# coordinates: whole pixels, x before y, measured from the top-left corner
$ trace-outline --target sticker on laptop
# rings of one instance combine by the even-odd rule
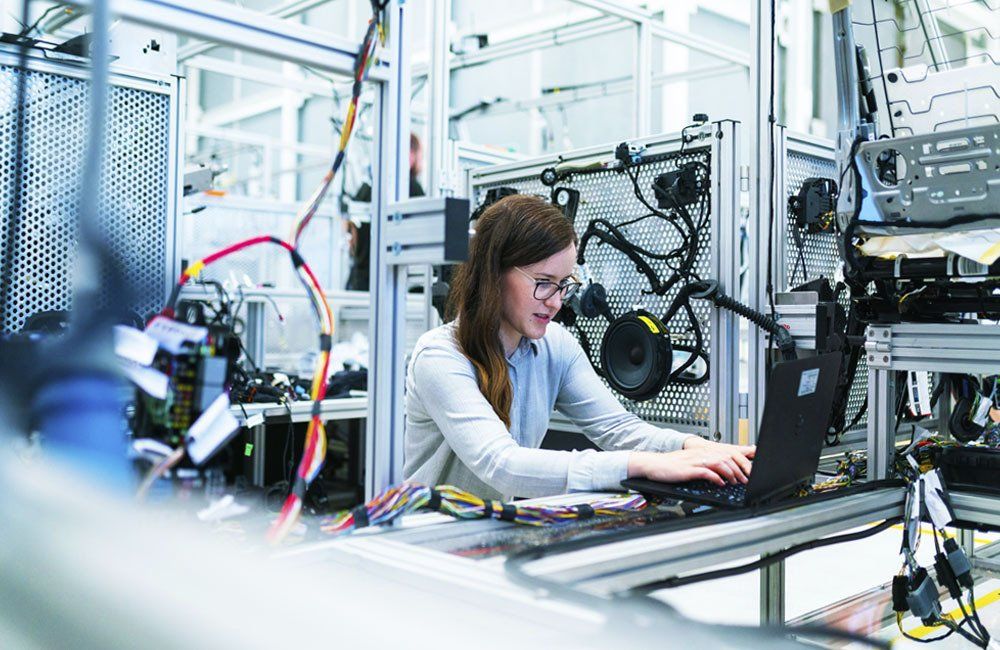
[[[816,368],[803,371],[801,376],[797,394],[800,397],[813,394],[816,392],[820,370]]]

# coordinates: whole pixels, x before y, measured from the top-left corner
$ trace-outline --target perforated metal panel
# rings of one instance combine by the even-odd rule
[[[10,308],[2,316],[3,332],[20,331],[28,317],[43,311],[72,309],[77,236],[77,199],[86,150],[89,103],[88,81],[70,76],[35,70],[27,72],[25,143],[21,181],[21,208],[15,219],[19,225],[14,242],[0,241],[0,254],[13,244],[14,248]],[[168,236],[171,94],[113,85],[109,96],[107,137],[99,202],[100,227],[107,234],[109,246],[125,265],[139,300],[128,306],[142,316],[162,308],[168,260]],[[15,67],[0,65],[0,168],[0,231],[6,233],[14,202],[14,166],[17,78],[22,73]],[[113,301],[119,297],[103,294],[101,301]]]
[[[706,347],[713,359],[713,380],[700,386],[669,385],[658,397],[638,403],[615,393],[625,408],[647,421],[702,433],[713,433],[713,414],[720,405],[712,403],[721,383],[737,379],[726,375],[737,373],[719,361],[716,337],[719,316],[708,302],[693,301],[695,312],[702,325]],[[595,239],[586,250],[587,271],[606,287],[612,312],[618,315],[640,306],[656,314],[663,314],[676,293],[678,286],[662,297],[643,293],[649,289],[648,279],[636,271],[632,263],[625,255]],[[601,218],[617,224],[644,216],[649,212],[635,197],[632,184],[626,176],[612,170],[578,176],[558,184],[581,191],[581,200],[575,223],[578,234],[582,234],[591,220]],[[711,147],[702,145],[679,152],[675,145],[672,151],[659,151],[649,156],[639,169],[638,182],[648,201],[654,201],[651,185],[655,176],[693,160],[701,161],[712,173],[709,184],[715,193],[723,182],[729,191],[734,189],[736,179],[716,179]],[[718,278],[720,258],[735,256],[735,251],[725,249],[736,239],[734,234],[723,244],[717,231],[720,216],[712,213],[712,206],[717,204],[710,193],[704,200],[704,221],[695,272],[703,278],[721,279],[723,286],[735,286],[735,263],[731,259],[733,279]],[[545,164],[524,163],[523,173],[501,171],[473,176],[473,202],[479,205],[489,189],[502,186],[549,198],[551,190],[540,183],[539,174]],[[623,227],[630,241],[649,250],[667,252],[682,243],[678,232],[663,220],[651,218]],[[607,325],[606,320],[579,318],[576,326],[582,327],[592,345],[595,359]],[[685,315],[679,314],[668,324],[675,342],[686,339],[688,324]],[[669,278],[670,272],[664,261],[648,260],[661,279]],[[735,209],[723,216],[735,233]],[[692,216],[697,220],[699,212],[692,208]],[[564,154],[565,159],[572,159],[577,154]],[[723,316],[728,327],[734,322]]]
[[[800,231],[795,224],[795,219],[784,202],[782,206],[785,216],[782,246],[785,282],[779,284],[779,290],[784,290],[823,276],[832,281],[841,262],[836,242],[836,236],[832,233],[818,233],[810,234]],[[832,150],[828,157],[796,150],[790,143],[786,149],[784,198],[796,195],[807,178],[820,177],[837,179],[837,169]],[[867,383],[868,371],[865,356],[861,355],[850,394],[846,414],[846,422],[850,423],[863,405],[867,394]],[[854,430],[865,430],[867,425],[867,416],[863,413]],[[849,300],[845,291],[839,300],[847,309]],[[797,230],[803,254],[799,255],[799,245],[796,240]]]

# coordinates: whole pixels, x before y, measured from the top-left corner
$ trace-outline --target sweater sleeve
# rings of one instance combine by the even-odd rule
[[[413,387],[456,456],[481,480],[503,494],[526,497],[543,496],[573,491],[595,491],[620,488],[619,483],[626,478],[629,452],[567,451],[546,450],[522,447],[517,443],[480,390],[471,363],[463,356],[433,346],[420,350],[412,365]]]
[[[572,335],[566,332],[562,344],[567,361],[555,407],[564,414],[601,448],[607,450],[675,451],[683,448],[685,440],[692,435],[652,425],[642,420],[636,415],[627,411],[602,382],[591,365],[580,345]]]

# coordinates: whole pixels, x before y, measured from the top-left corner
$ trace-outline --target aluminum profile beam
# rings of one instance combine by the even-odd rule
[[[870,368],[881,370],[921,370],[937,372],[984,374],[996,374],[1000,369],[1000,328],[994,325],[978,324],[943,324],[904,323],[889,325],[871,325],[866,332],[866,353]]]
[[[391,0],[386,11],[390,51],[394,57],[389,81],[376,87],[375,109],[379,119],[372,161],[373,173],[370,278],[371,321],[369,327],[369,339],[372,345],[369,379],[369,415],[367,419],[365,493],[366,500],[403,480],[404,393],[406,330],[406,267],[386,263],[386,245],[389,205],[408,199],[411,79],[409,57],[411,39],[405,0]]]
[[[300,14],[329,2],[329,0],[290,0],[262,12],[280,18],[289,18]],[[178,50],[178,62],[182,62],[189,58],[202,54],[215,48],[219,44],[208,42],[186,44]]]
[[[512,38],[492,44],[478,51],[452,56],[449,65],[452,71],[484,64],[500,59],[527,53],[543,48],[562,45],[610,33],[620,32],[633,26],[629,23],[612,17],[602,17],[559,26],[534,33]],[[428,76],[429,67],[426,62],[413,65],[413,78]]]
[[[720,59],[738,63],[748,68],[750,64],[750,57],[747,53],[710,39],[693,34],[678,32],[669,28],[651,12],[612,0],[569,0],[575,4],[598,10],[607,15],[630,21],[637,24],[643,23],[648,24],[652,32],[653,36],[673,42]]]
[[[350,77],[353,73],[357,43],[340,36],[305,25],[288,23],[281,18],[246,9],[216,0],[118,0],[111,7],[115,16],[130,22],[158,27],[240,49],[320,69]],[[385,81],[388,77],[388,53],[383,53],[381,65],[373,66],[369,74],[370,80]],[[69,4],[89,8],[92,3],[88,0],[69,0]]]
[[[595,593],[604,594],[619,592],[644,584],[736,560],[774,553],[794,545],[903,514],[904,491],[900,489],[882,489],[867,493],[843,496],[839,498],[792,508],[762,516],[708,526],[688,528],[618,541],[611,540],[599,546],[542,558],[525,567],[530,574]]]
[[[429,164],[427,171],[428,189],[428,196],[435,197],[440,196],[446,187],[447,155],[449,136],[449,118],[451,73],[448,28],[452,5],[451,0],[437,0],[431,3],[432,21],[431,68],[428,80],[430,97],[427,147]]]
[[[601,97],[612,96],[632,92],[634,85],[632,77],[624,77],[593,83],[568,90],[546,94],[540,97],[520,100],[502,100],[476,110],[470,113],[463,110],[452,110],[451,119],[455,119],[465,113],[466,116],[491,116],[518,113],[533,109],[553,107]],[[694,81],[708,79],[740,71],[744,69],[732,63],[723,63],[680,72],[654,74],[651,80],[652,87],[683,81]]]

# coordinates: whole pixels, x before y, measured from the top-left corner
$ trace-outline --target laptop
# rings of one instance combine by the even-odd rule
[[[641,479],[627,479],[622,485],[643,494],[730,508],[754,506],[792,496],[800,486],[813,482],[829,424],[841,362],[840,353],[829,353],[780,363],[773,368],[768,387],[751,474],[746,484],[719,486],[704,480],[673,484]]]

